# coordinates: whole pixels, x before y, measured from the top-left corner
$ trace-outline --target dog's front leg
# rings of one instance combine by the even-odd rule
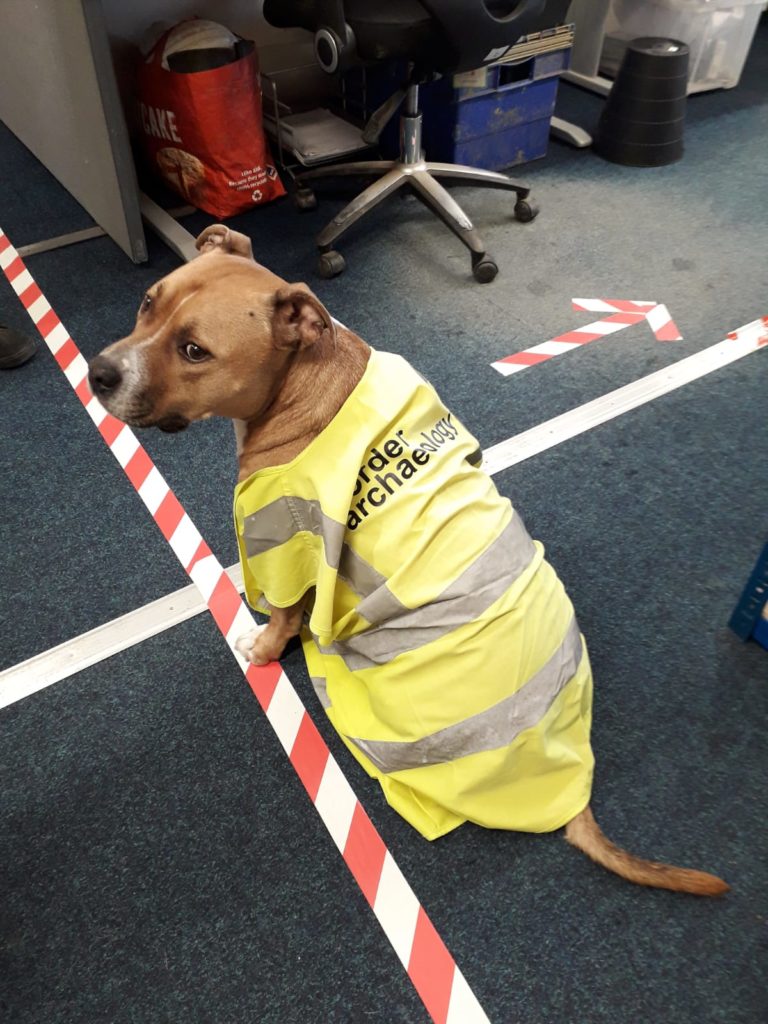
[[[236,649],[254,665],[265,665],[280,658],[288,642],[299,633],[303,618],[304,609],[307,602],[307,594],[299,602],[286,608],[271,607],[270,621],[265,625],[258,626],[237,640]]]

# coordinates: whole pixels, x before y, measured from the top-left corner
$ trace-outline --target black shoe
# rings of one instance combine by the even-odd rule
[[[21,366],[33,358],[37,350],[35,343],[33,339],[14,330],[0,325],[0,369],[9,369]]]

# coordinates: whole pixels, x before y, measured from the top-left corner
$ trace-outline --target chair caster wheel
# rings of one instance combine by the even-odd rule
[[[533,221],[539,213],[539,208],[532,200],[521,199],[515,204],[514,213],[517,220],[524,223]]]
[[[305,186],[297,187],[293,195],[294,206],[301,211],[305,211],[315,209],[318,205],[316,196],[313,190]]]
[[[316,267],[318,275],[325,279],[329,279],[339,275],[344,271],[346,264],[343,256],[335,250],[331,250],[320,254]]]
[[[498,272],[498,266],[487,254],[477,255],[473,254],[472,261],[472,271],[476,280],[481,283],[488,283],[494,280]]]

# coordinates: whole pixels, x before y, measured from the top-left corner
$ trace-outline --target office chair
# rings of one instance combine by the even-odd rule
[[[421,113],[419,107],[419,85],[441,75],[473,70],[500,59],[523,35],[562,24],[570,0],[264,0],[264,18],[275,27],[301,27],[314,32],[316,60],[328,74],[342,72],[354,64],[398,60],[408,61],[409,73],[404,85],[373,114],[364,130],[363,140],[373,146],[386,124],[403,105],[400,123],[400,155],[397,161],[369,160],[321,167],[297,174],[295,200],[300,209],[317,205],[310,182],[328,176],[381,176],[340,211],[316,238],[320,253],[317,269],[322,277],[332,277],[342,272],[346,261],[332,246],[342,233],[380,202],[406,184],[431,208],[471,251],[473,276],[482,283],[494,280],[498,270],[468,216],[437,179],[441,178],[516,192],[515,215],[519,221],[532,221],[539,211],[528,197],[531,189],[504,174],[455,164],[426,161],[421,145]]]

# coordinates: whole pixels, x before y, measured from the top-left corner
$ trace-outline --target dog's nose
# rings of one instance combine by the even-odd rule
[[[88,378],[92,390],[97,397],[106,397],[115,391],[119,386],[122,380],[122,375],[118,366],[108,358],[100,355],[96,357],[90,362]]]

